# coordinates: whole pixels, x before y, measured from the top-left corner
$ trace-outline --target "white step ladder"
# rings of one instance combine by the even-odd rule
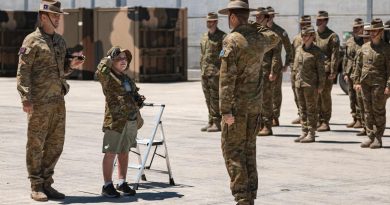
[[[160,157],[165,159],[167,168],[167,173],[169,177],[169,184],[173,186],[175,183],[172,174],[166,142],[165,135],[161,119],[166,105],[163,104],[145,103],[144,106],[155,107],[160,107],[159,114],[156,116],[152,132],[149,138],[141,138],[137,137],[137,146],[134,151],[132,150],[129,151],[136,154],[138,158],[138,164],[131,164],[127,167],[138,170],[136,175],[134,184],[133,188],[137,191],[139,184],[140,180],[146,181],[146,177],[144,173],[145,169],[150,170],[154,159],[156,155]],[[157,153],[158,146],[164,146],[164,154],[162,155]],[[147,147],[141,157],[140,148],[139,148],[141,144]],[[150,151],[152,150],[152,147],[154,147],[154,150],[150,160],[149,165],[146,165],[149,158]],[[156,140],[156,135],[158,130],[160,130],[160,138]]]

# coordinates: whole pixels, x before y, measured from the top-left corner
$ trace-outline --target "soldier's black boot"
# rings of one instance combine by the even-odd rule
[[[64,199],[65,197],[65,195],[64,194],[59,192],[50,185],[52,184],[45,184],[43,187],[44,192],[50,200],[51,199],[55,199],[59,200],[60,199]]]

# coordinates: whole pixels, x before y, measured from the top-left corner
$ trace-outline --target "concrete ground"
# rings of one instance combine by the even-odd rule
[[[165,129],[173,174],[177,186],[168,186],[168,176],[160,172],[146,171],[148,182],[143,182],[135,197],[122,197],[118,199],[107,199],[100,196],[102,181],[101,161],[103,155],[101,151],[103,133],[101,131],[104,108],[104,100],[100,85],[96,82],[70,81],[71,91],[66,97],[67,117],[66,140],[64,150],[55,170],[54,187],[68,195],[64,201],[51,201],[45,204],[104,204],[133,202],[139,204],[184,204],[203,205],[208,204],[223,205],[234,204],[229,188],[229,180],[220,149],[220,133],[205,133],[198,130],[206,123],[207,115],[200,82],[194,81],[178,83],[152,84],[139,84],[140,92],[146,96],[148,102],[163,103],[167,105],[163,117],[163,124]],[[350,121],[348,97],[344,95],[339,87],[335,86],[333,92],[333,116],[331,122],[331,132],[318,133],[317,142],[312,144],[296,144],[292,140],[300,134],[300,127],[289,124],[296,116],[297,110],[293,101],[290,85],[286,82],[283,87],[283,103],[280,121],[282,126],[274,128],[274,136],[258,138],[257,145],[257,157],[260,185],[256,204],[321,204],[325,205],[334,204],[390,204],[390,132],[386,130],[383,142],[385,147],[379,150],[361,149],[359,143],[365,138],[355,136],[358,130],[345,128],[345,124]],[[19,96],[16,91],[16,81],[12,78],[0,78],[0,204],[39,204],[30,200],[25,158],[26,130],[26,114],[22,112]],[[146,123],[139,135],[144,137],[150,135],[153,119],[158,110],[147,107],[142,110]],[[156,158],[152,168],[161,170],[165,169],[164,159]],[[135,170],[130,170],[127,177],[130,182],[134,182]],[[133,157],[130,162],[136,162]]]

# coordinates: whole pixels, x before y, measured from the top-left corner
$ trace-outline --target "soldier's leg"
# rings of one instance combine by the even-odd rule
[[[332,102],[331,93],[333,85],[333,80],[328,79],[328,76],[330,75],[326,75],[326,79],[324,88],[320,95],[320,107],[318,107],[318,110],[320,110],[320,115],[321,124],[319,128],[318,127],[318,131],[328,131],[330,130],[329,123],[331,117],[332,109]]]
[[[213,120],[211,115],[210,112],[210,95],[209,78],[208,76],[202,76],[201,78],[202,88],[205,98],[206,104],[208,111],[208,125],[204,126],[206,127],[201,128],[201,131],[207,131],[207,128],[211,126],[213,124]]]
[[[54,181],[52,177],[54,173],[54,169],[58,161],[63,150],[64,141],[65,133],[65,117],[66,119],[65,103],[63,102],[57,104],[46,106],[49,111],[50,109],[50,120],[48,133],[45,144],[44,149],[42,163],[44,183],[44,189],[45,193],[49,198],[56,199],[62,199],[66,196],[54,189],[51,185]]]
[[[295,71],[291,71],[291,83],[294,96],[294,100],[298,110],[298,118],[297,118],[291,122],[293,123],[291,124],[299,124],[301,120],[300,115],[299,106],[298,97],[296,92],[295,83]]]
[[[357,101],[359,108],[361,119],[363,130],[356,135],[361,136],[362,136],[366,135],[365,120],[364,114],[365,112],[363,100],[362,91],[356,92],[357,94]]]
[[[356,93],[354,89],[353,88],[353,83],[351,79],[349,79],[348,82],[348,92],[350,101],[350,105],[351,113],[353,120],[352,122],[347,124],[347,127],[350,128],[354,126],[357,120],[356,99]]]
[[[252,200],[257,199],[258,181],[257,165],[256,160],[256,138],[258,131],[259,133],[261,119],[260,115],[250,114],[248,116],[247,132],[246,130],[247,136],[246,150],[247,158],[247,167],[249,183],[248,184],[248,189],[250,193]]]
[[[259,136],[265,136],[272,135],[272,119],[273,114],[272,107],[272,83],[273,82],[269,81],[268,74],[267,74],[263,76],[262,93],[263,93],[262,100],[262,124],[263,126],[260,132],[259,131]]]
[[[317,108],[317,97],[318,95],[317,90],[309,87],[310,88],[304,88],[304,95],[306,104],[307,126],[308,133],[307,137],[300,141],[305,143],[314,142],[315,140],[315,134],[317,122],[317,116],[316,112]]]
[[[248,189],[249,180],[248,176],[247,163],[246,147],[247,143],[246,128],[247,130],[247,116],[235,116],[235,123],[230,126],[229,127],[226,123],[222,123],[221,144],[222,151],[225,163],[228,173],[230,177],[230,187],[232,194],[237,202],[241,202],[250,201],[251,196]]]
[[[387,97],[384,93],[385,87],[383,86],[374,86],[372,96],[372,108],[374,120],[376,128],[375,133],[375,138],[374,142],[370,145],[370,148],[381,148],[382,146],[382,139],[385,128],[386,122],[386,105]]]
[[[362,84],[362,93],[364,106],[365,114],[365,122],[366,130],[368,138],[366,141],[362,142],[361,147],[369,147],[372,142],[374,141],[375,135],[373,127],[374,125],[374,121],[372,104],[373,100],[372,102],[373,97],[371,92],[373,92],[372,87],[367,85],[363,83]]]
[[[219,76],[213,76],[209,78],[210,94],[210,115],[212,116],[213,124],[210,128],[207,129],[208,132],[213,132],[220,131],[221,129],[221,117],[219,107]]]
[[[272,87],[273,97],[272,95],[273,109],[273,117],[275,121],[279,124],[279,120],[281,107],[282,103],[282,86],[283,76],[283,72],[279,72],[281,73],[278,73],[277,77],[273,83]]]
[[[298,96],[299,108],[301,118],[301,122],[302,132],[300,136],[293,141],[295,142],[300,142],[306,137],[308,133],[307,118],[307,108],[306,101],[304,93],[304,88],[296,88],[297,98]]]

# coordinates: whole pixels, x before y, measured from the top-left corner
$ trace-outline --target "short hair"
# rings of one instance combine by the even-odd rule
[[[234,14],[239,20],[239,21],[243,22],[247,22],[249,18],[249,13],[250,13],[248,9],[233,9],[229,10],[231,14]]]

